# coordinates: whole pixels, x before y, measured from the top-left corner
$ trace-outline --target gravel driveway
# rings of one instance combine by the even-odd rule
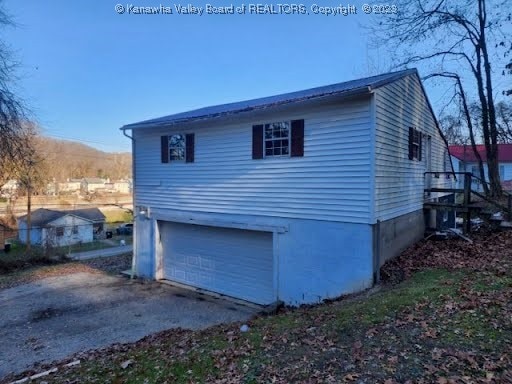
[[[55,276],[0,291],[0,379],[10,373],[23,371],[36,363],[48,363],[77,352],[104,347],[116,342],[133,342],[151,333],[175,327],[198,329],[221,323],[245,320],[254,315],[257,309],[214,298],[156,282],[141,282],[111,275],[80,272],[61,276]]]

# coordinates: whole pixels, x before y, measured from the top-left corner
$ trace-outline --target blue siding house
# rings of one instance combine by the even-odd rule
[[[449,149],[455,169],[459,172],[469,172],[480,179],[480,173],[478,165],[478,159],[471,145],[450,145]],[[501,182],[504,189],[509,191],[512,190],[512,144],[498,144],[498,168]],[[485,181],[488,182],[488,175],[487,156],[485,146],[481,144],[475,147],[482,160],[484,168]],[[480,181],[473,179],[472,189],[482,191],[483,187]],[[458,188],[463,188],[463,179],[459,177]]]
[[[134,162],[134,196],[135,214],[134,259],[135,273],[140,276],[166,280],[260,304],[268,304],[280,300],[291,306],[316,302],[363,290],[373,285],[383,263],[423,236],[426,221],[423,211],[424,187],[448,182],[444,179],[425,179],[425,171],[452,171],[447,145],[440,131],[417,72],[413,69],[270,97],[204,108],[123,126],[123,133],[132,139]]]
[[[89,208],[63,211],[40,208],[31,213],[30,240],[32,244],[41,245],[47,247],[55,247],[68,246],[74,244],[92,242],[97,234],[102,231],[105,223],[105,217],[101,211],[97,208]],[[21,243],[26,243],[28,227],[27,214],[18,218],[18,237]]]

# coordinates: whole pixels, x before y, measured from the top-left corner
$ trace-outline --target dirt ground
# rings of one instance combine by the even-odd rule
[[[256,309],[155,282],[132,281],[126,278],[103,273],[78,272],[49,277],[0,290],[0,379],[10,373],[23,371],[37,363],[48,363],[75,353],[95,348],[101,348],[116,343],[132,342],[152,333],[171,328],[202,329],[216,324],[250,319],[255,313]]]

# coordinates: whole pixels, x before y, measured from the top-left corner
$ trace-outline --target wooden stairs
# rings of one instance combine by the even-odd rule
[[[464,182],[464,188],[425,188],[425,193],[424,210],[429,210],[454,211],[463,215],[463,233],[467,234],[471,232],[471,226],[472,218],[478,217],[490,223],[494,229],[508,230],[512,229],[512,194],[504,192],[505,205],[502,201],[497,201],[484,195],[480,192],[471,189],[474,180],[483,183],[480,179],[467,172],[425,172],[425,178],[434,174],[437,179],[442,174],[457,177],[457,175],[462,175]],[[452,194],[455,195],[455,202],[442,202],[434,200],[432,193]]]

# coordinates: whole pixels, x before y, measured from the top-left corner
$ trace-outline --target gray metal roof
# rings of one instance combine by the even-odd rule
[[[374,89],[395,81],[403,77],[413,74],[417,74],[417,69],[408,69],[355,80],[289,93],[273,96],[238,102],[207,107],[157,118],[126,125],[121,128],[122,130],[164,126],[198,120],[208,119],[267,108],[285,104],[337,95],[350,94],[361,92],[369,92]]]
[[[105,215],[97,208],[86,208],[82,209],[68,211],[64,211],[66,212],[85,219],[88,220],[95,222],[101,222],[105,221]]]
[[[100,178],[90,177],[86,177],[81,180],[89,184],[102,184],[106,181]]]
[[[92,222],[101,222],[105,220],[105,217],[101,211],[97,208],[89,208],[63,211],[53,210],[43,208],[39,208],[31,212],[31,225],[34,227],[40,227],[48,224],[60,218],[69,214],[73,215]],[[26,220],[27,215],[19,216],[19,220]]]

